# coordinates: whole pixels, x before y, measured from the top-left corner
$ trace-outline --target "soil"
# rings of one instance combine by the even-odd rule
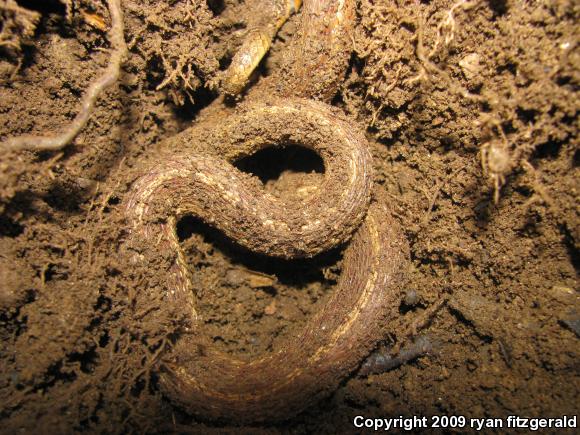
[[[287,421],[251,426],[194,417],[175,406],[159,390],[156,366],[175,341],[182,313],[167,312],[156,282],[146,281],[118,251],[128,234],[121,207],[126,194],[143,163],[168,150],[169,139],[199,121],[207,109],[222,104],[216,84],[257,13],[240,0],[122,0],[128,54],[118,83],[101,97],[87,126],[72,143],[59,152],[5,152],[0,159],[0,433],[51,433],[351,433],[355,415],[374,417],[461,415],[469,418],[518,416],[549,417],[578,414],[580,385],[579,210],[578,88],[580,84],[579,7],[572,1],[537,2],[503,1],[359,1],[350,62],[332,103],[365,130],[373,152],[377,195],[387,198],[409,243],[412,260],[398,318],[376,351],[399,362],[369,374],[365,369],[351,374],[331,396]],[[193,216],[178,222],[178,234],[190,268],[205,333],[223,352],[250,358],[269,351],[303,325],[332,292],[342,269],[340,248],[311,260],[281,261],[249,253]],[[107,64],[109,15],[105,2],[90,0],[33,2],[5,2],[37,13],[12,13],[0,3],[3,31],[0,37],[0,136],[58,133],[75,115],[84,90]],[[239,169],[257,177],[265,189],[289,200],[299,199],[321,182],[324,169],[318,156],[297,146],[282,151],[264,150],[237,163]],[[284,25],[253,81],[275,72],[299,23],[299,14]],[[415,354],[403,351],[418,338],[430,345]],[[181,144],[198,153],[195,144]],[[215,115],[204,122],[221,122]]]

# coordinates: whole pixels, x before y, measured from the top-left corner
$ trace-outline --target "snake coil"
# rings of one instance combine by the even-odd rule
[[[365,138],[337,111],[323,103],[293,97],[314,97],[329,101],[336,90],[336,74],[348,61],[349,32],[353,22],[355,3],[351,0],[309,0],[303,9],[303,26],[286,64],[281,67],[283,77],[270,76],[257,87],[244,104],[214,128],[199,126],[190,128],[171,140],[197,144],[209,153],[175,156],[151,167],[137,180],[130,193],[125,209],[131,228],[130,244],[134,262],[148,263],[144,254],[148,245],[154,244],[169,258],[176,258],[166,278],[167,302],[191,314],[190,326],[160,366],[160,385],[169,398],[193,414],[212,419],[224,419],[246,422],[287,419],[336,389],[340,382],[360,364],[384,334],[389,321],[397,317],[408,247],[386,205],[371,201],[372,179],[371,158]],[[342,274],[331,297],[318,313],[310,318],[303,329],[271,352],[252,360],[236,358],[218,351],[207,338],[196,332],[200,321],[196,309],[196,301],[185,260],[177,239],[175,225],[178,219],[187,214],[196,215],[250,251],[285,258],[309,257],[349,241],[344,253]],[[236,169],[232,163],[263,148],[288,144],[305,146],[320,155],[325,165],[324,181],[317,191],[301,204],[287,204],[266,193],[260,183]],[[252,95],[270,102],[252,103]]]

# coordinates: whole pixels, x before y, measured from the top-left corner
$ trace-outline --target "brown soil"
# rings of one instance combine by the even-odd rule
[[[351,433],[353,416],[386,417],[441,414],[474,417],[549,417],[578,414],[580,310],[578,279],[580,232],[579,205],[578,88],[580,84],[579,9],[575,2],[456,1],[406,2],[359,0],[351,63],[333,104],[366,129],[374,157],[376,194],[388,199],[410,245],[412,262],[398,320],[378,350],[393,356],[419,336],[429,339],[430,351],[378,375],[353,372],[330,397],[283,423],[246,427],[189,416],[160,393],[156,365],[174,342],[183,313],[168,312],[154,280],[146,283],[117,250],[128,234],[121,207],[137,171],[172,143],[169,139],[199,120],[205,106],[221,104],[214,84],[242,41],[245,26],[255,18],[245,2],[236,0],[122,1],[129,53],[119,83],[101,97],[86,129],[61,152],[9,152],[0,158],[0,432],[90,433],[199,433],[248,431],[254,433]],[[250,357],[267,352],[299,328],[328,299],[341,271],[340,249],[309,260],[281,261],[248,253],[192,216],[178,222],[178,233],[191,270],[206,333],[223,352]],[[0,41],[0,133],[3,138],[24,133],[47,134],[57,132],[75,116],[83,90],[108,62],[108,12],[104,1],[86,0],[10,3],[38,11],[36,15],[0,14],[7,32]],[[321,159],[300,147],[263,151],[238,163],[239,169],[257,176],[269,191],[292,200],[300,197],[321,182]],[[266,76],[276,70],[296,29],[299,17],[293,17],[282,29],[259,73]],[[204,122],[220,122],[215,115]]]

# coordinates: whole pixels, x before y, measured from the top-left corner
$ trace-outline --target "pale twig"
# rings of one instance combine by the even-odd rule
[[[72,122],[61,134],[55,136],[25,135],[9,138],[0,143],[0,149],[5,151],[26,149],[41,150],[59,150],[68,144],[77,136],[87,123],[99,96],[105,89],[116,83],[120,74],[120,66],[127,52],[123,31],[123,18],[119,0],[107,0],[111,16],[111,28],[109,35],[112,52],[108,65],[101,76],[91,83],[82,100],[80,110]]]

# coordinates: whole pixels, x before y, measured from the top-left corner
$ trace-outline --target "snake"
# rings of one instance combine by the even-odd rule
[[[206,419],[248,422],[285,420],[331,394],[383,338],[389,323],[398,314],[408,257],[408,245],[386,202],[376,199],[373,194],[372,158],[365,135],[339,110],[326,103],[336,89],[336,79],[328,80],[328,71],[316,73],[322,80],[313,83],[304,77],[318,62],[345,62],[345,36],[352,23],[353,0],[323,1],[313,0],[303,5],[303,23],[312,23],[289,49],[307,57],[306,69],[292,69],[291,63],[281,66],[282,77],[269,76],[219,124],[192,126],[171,139],[167,143],[194,143],[207,152],[171,154],[148,166],[131,186],[124,210],[130,229],[129,245],[133,263],[147,266],[151,260],[144,254],[151,245],[172,261],[164,276],[164,301],[188,315],[189,323],[158,367],[159,384],[162,391],[173,403],[192,414]],[[271,352],[248,359],[227,354],[217,349],[209,338],[199,334],[200,317],[189,270],[176,233],[176,223],[185,215],[194,215],[219,230],[243,248],[259,254],[288,259],[309,258],[337,246],[345,246],[341,275],[327,302],[306,323],[302,329],[278,344]],[[266,192],[261,182],[234,167],[237,161],[262,149],[295,145],[310,149],[321,157],[324,164],[323,180],[318,189],[304,200],[289,203]],[[309,39],[314,35],[324,36],[326,44],[314,46],[310,55],[304,54],[304,38]]]

